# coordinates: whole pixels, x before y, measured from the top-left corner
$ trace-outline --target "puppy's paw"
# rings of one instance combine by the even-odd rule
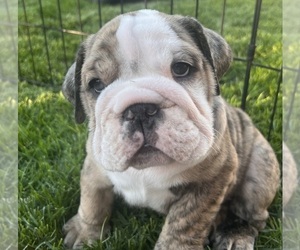
[[[213,245],[213,249],[216,250],[253,250],[254,248],[254,244],[255,238],[251,236],[230,235],[218,235],[215,240],[215,242]]]
[[[65,235],[64,244],[67,248],[72,249],[82,249],[84,245],[88,245],[91,246],[96,240],[100,240],[103,232],[107,233],[106,232],[110,229],[107,227],[105,227],[105,231],[103,230],[101,225],[94,225],[88,224],[83,221],[78,214],[77,214],[68,221],[63,227],[63,231]]]
[[[227,223],[221,225],[215,233],[212,241],[214,250],[253,250],[254,248],[255,239],[258,234],[257,229],[252,226],[248,223],[236,217],[234,220],[233,216]]]

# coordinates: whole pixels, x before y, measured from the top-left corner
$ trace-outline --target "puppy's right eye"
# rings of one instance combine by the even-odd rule
[[[104,83],[99,79],[93,78],[95,79],[93,79],[89,82],[89,86],[91,90],[93,90],[96,94],[100,94],[101,92],[105,87]]]

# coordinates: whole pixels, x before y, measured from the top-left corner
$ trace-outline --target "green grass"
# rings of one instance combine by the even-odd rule
[[[72,63],[77,48],[82,39],[80,36],[65,34],[66,44],[66,63],[62,51],[61,33],[54,30],[47,31],[52,77],[49,73],[43,34],[40,28],[29,28],[33,53],[32,57],[30,52],[26,27],[19,25],[19,51],[20,77],[37,81],[41,86],[37,86],[21,81],[19,86],[19,249],[62,249],[63,237],[61,228],[66,221],[77,212],[79,201],[79,175],[85,152],[84,146],[87,134],[86,125],[75,125],[72,107],[63,97],[59,90],[68,66]],[[116,199],[111,222],[112,230],[108,237],[94,249],[152,249],[161,229],[163,218],[150,210],[129,207],[120,199]],[[281,10],[280,1],[265,0],[263,3],[257,43],[255,62],[279,68],[281,67]],[[278,73],[254,66],[251,73],[251,79],[247,101],[247,111],[253,119],[258,128],[267,136],[278,78]],[[245,57],[250,38],[252,21],[254,10],[254,3],[242,0],[228,1],[225,20],[224,35],[231,46],[236,57]],[[270,210],[271,215],[266,227],[257,239],[256,249],[281,249],[282,240],[281,233],[281,196],[279,192]],[[235,61],[223,80],[225,83],[222,87],[222,95],[234,106],[240,106],[245,69],[245,63]],[[222,1],[200,0],[199,18],[204,25],[220,32],[222,6]],[[89,1],[80,1],[81,7],[82,30],[87,33],[95,32],[99,28],[97,6]],[[77,7],[77,1],[60,1],[64,28],[71,30],[80,30]],[[280,160],[281,158],[281,130],[282,126],[281,109],[281,91],[270,140]],[[46,26],[59,27],[57,1],[42,1]],[[26,5],[28,23],[41,24],[37,0],[27,0]],[[186,15],[194,15],[194,1],[174,1],[174,12]],[[120,6],[102,5],[103,24],[120,12]],[[148,8],[154,8],[169,13],[169,1],[154,1],[149,1]],[[134,3],[123,6],[125,12],[142,8],[144,3]],[[19,6],[19,23],[25,22],[21,0]],[[33,68],[33,59],[36,73]]]

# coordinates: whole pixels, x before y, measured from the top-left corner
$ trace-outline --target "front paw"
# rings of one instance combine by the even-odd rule
[[[256,230],[250,226],[245,226],[244,228],[240,227],[225,230],[220,232],[220,231],[216,233],[213,245],[213,249],[216,250],[253,250],[254,248],[255,238],[257,234]]]
[[[253,250],[254,248],[254,244],[255,238],[250,236],[247,236],[241,237],[237,235],[230,235],[232,236],[226,235],[228,236],[222,237],[220,236],[216,238],[216,241],[212,248],[215,250]]]
[[[88,224],[83,221],[78,214],[77,214],[68,221],[63,227],[63,231],[65,235],[64,244],[67,248],[74,249],[82,249],[85,244],[90,246],[91,245],[97,240],[101,239],[104,232],[102,225],[94,225]],[[105,226],[105,227],[105,232],[107,232],[109,227]]]

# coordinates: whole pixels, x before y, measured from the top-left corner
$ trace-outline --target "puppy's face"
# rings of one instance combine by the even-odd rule
[[[76,62],[69,70],[64,85],[64,93],[75,106],[76,121],[81,122],[88,116],[92,151],[97,162],[105,169],[111,171],[124,171],[129,167],[142,168],[160,166],[172,167],[176,165],[185,168],[191,167],[200,162],[208,155],[214,141],[214,129],[215,125],[214,110],[214,101],[218,96],[218,84],[217,80],[228,69],[231,59],[230,49],[224,40],[214,32],[204,28],[194,19],[177,16],[170,16],[149,10],[131,13],[117,17],[107,24],[97,33],[91,36],[84,42],[79,51]]]

